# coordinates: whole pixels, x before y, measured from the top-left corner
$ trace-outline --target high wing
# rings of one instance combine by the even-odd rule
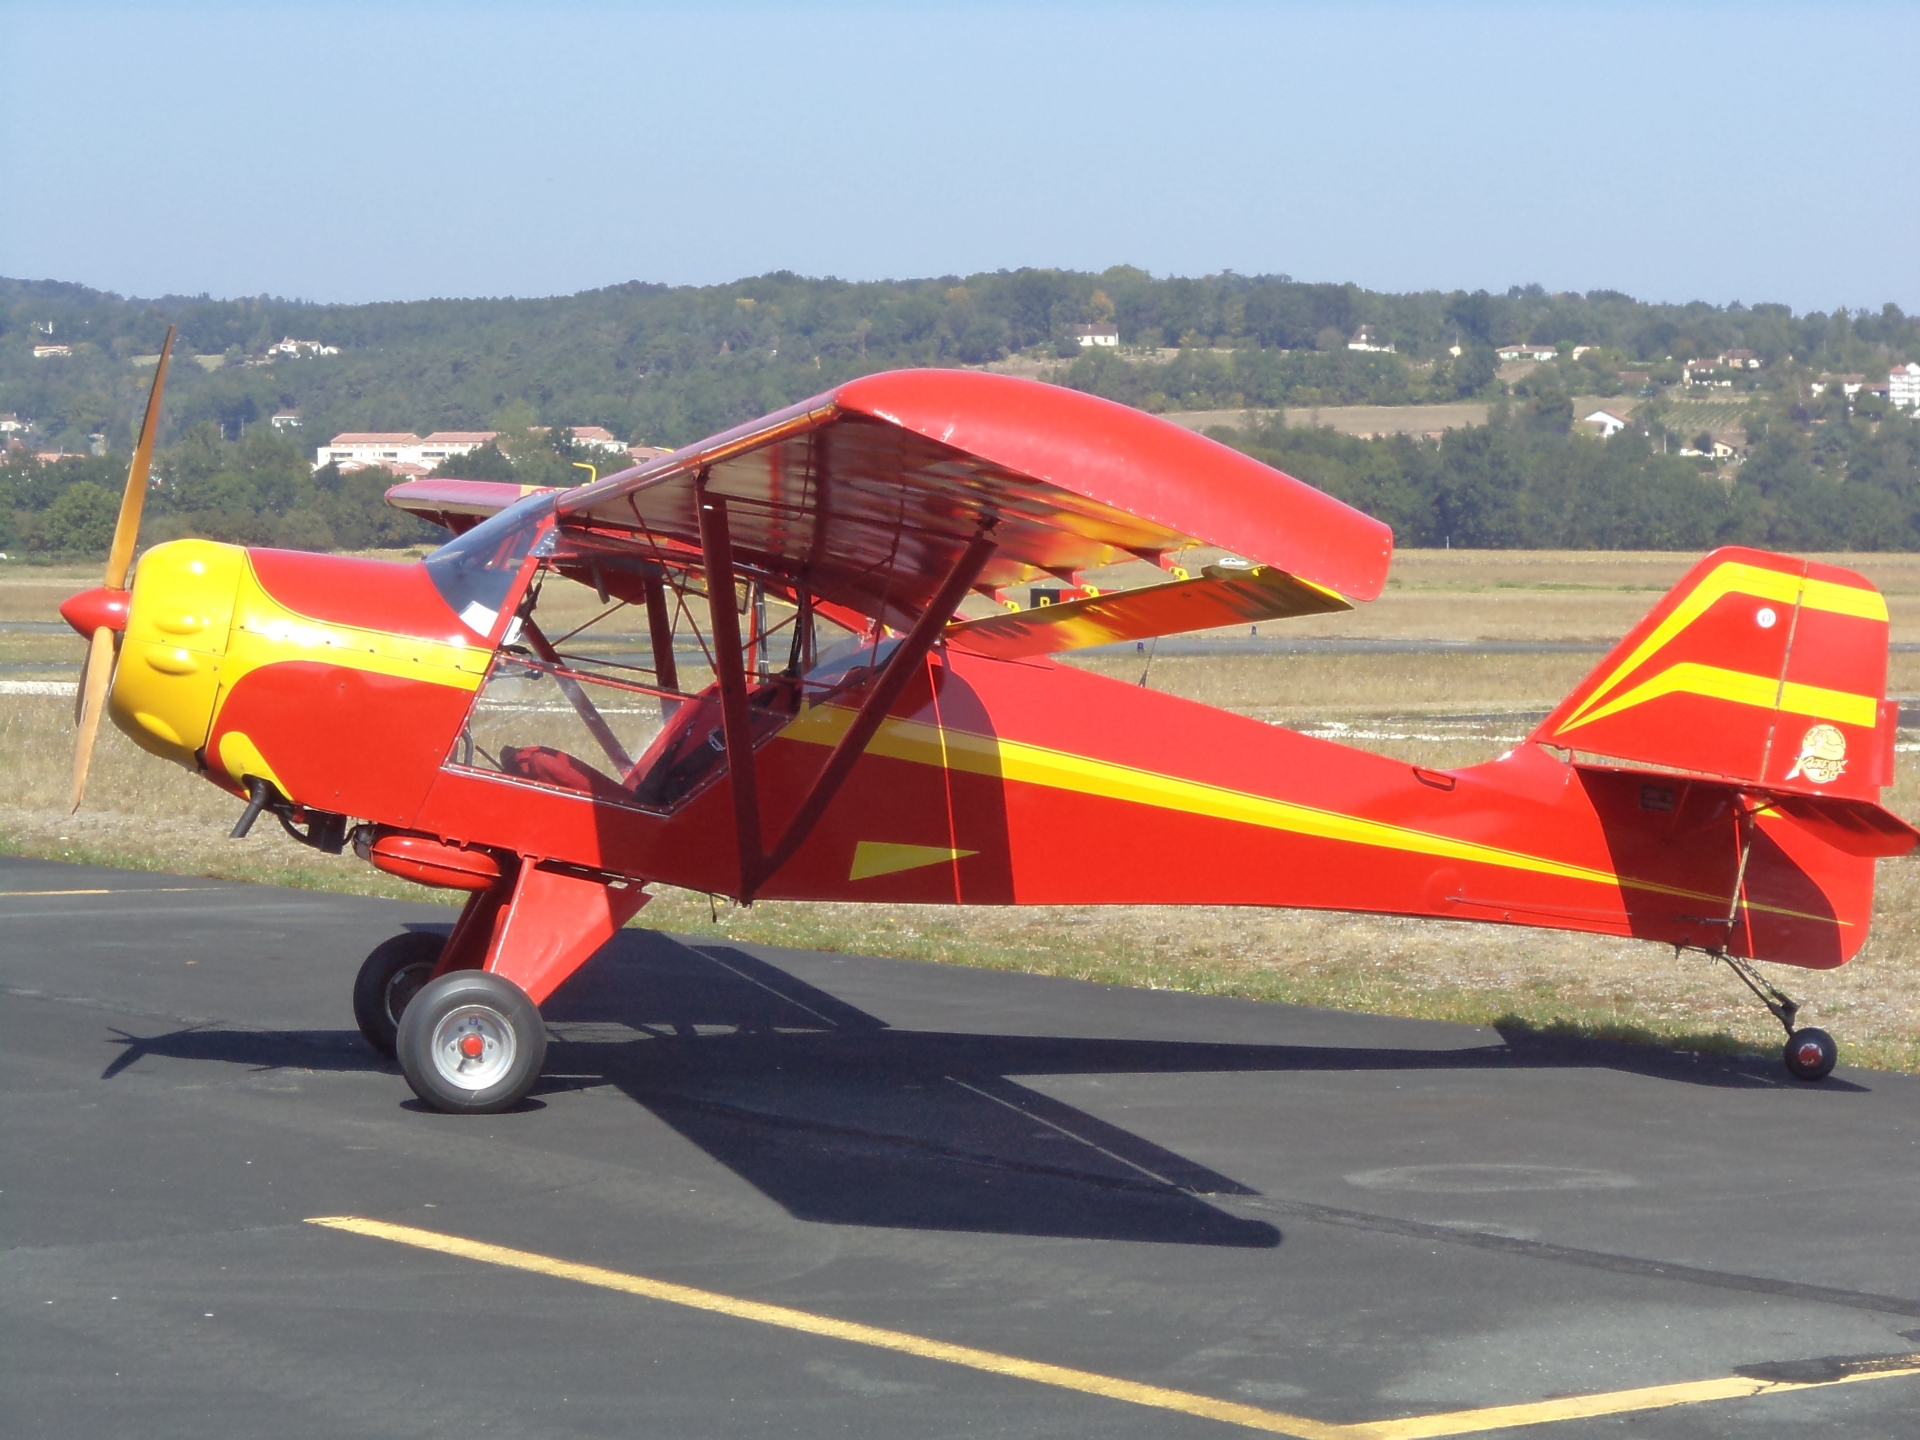
[[[693,555],[703,548],[701,509],[720,499],[735,567],[902,630],[914,624],[977,541],[987,553],[970,586],[988,594],[1042,577],[1065,578],[1131,558],[1152,560],[1196,546],[1220,547],[1265,572],[1265,583],[1237,579],[1171,596],[1177,584],[1081,604],[1105,615],[1065,606],[1041,643],[1055,650],[1083,643],[1227,623],[1252,610],[1272,614],[1341,608],[1381,592],[1392,550],[1390,529],[1322,492],[1216,442],[1137,410],[1054,385],[979,372],[928,369],[874,374],[588,486],[561,492],[555,509],[570,534],[638,542],[659,554]],[[461,522],[521,487],[429,480],[394,488],[391,503],[434,520]],[[978,628],[970,632],[981,647],[1004,653],[1017,642]],[[1286,592],[1283,608],[1260,611]]]

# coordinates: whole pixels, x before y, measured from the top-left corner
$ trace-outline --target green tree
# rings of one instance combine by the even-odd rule
[[[55,554],[104,556],[111,543],[119,508],[119,495],[103,486],[89,481],[81,481],[66,488],[41,516],[34,535],[36,549]]]

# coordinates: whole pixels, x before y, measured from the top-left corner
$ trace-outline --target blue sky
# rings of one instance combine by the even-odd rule
[[[1275,273],[1384,288],[1615,288],[1652,300],[1920,307],[1920,174],[1913,159],[1920,5],[1015,5],[275,5],[0,3],[0,275],[73,280],[126,293],[272,294],[341,301],[564,292],[632,279],[703,284],[776,269],[866,279],[1045,265],[1092,269],[1128,262],[1160,274]]]

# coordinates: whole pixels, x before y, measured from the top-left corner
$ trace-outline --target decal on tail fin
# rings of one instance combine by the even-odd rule
[[[1704,558],[1544,721],[1532,739],[1573,751],[1728,778],[1768,790],[1873,800],[1892,779],[1892,747],[1897,716],[1885,698],[1889,624],[1885,600],[1869,582],[1852,571],[1768,552],[1726,547]]]

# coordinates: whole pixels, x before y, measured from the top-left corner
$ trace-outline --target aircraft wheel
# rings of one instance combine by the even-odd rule
[[[374,949],[362,964],[353,988],[353,1010],[359,1029],[371,1047],[387,1059],[395,1058],[399,1020],[410,1001],[431,977],[446,943],[443,937],[430,933],[410,932],[387,939]]]
[[[526,1096],[538,1078],[545,1058],[546,1030],[537,1008],[522,989],[501,977],[479,970],[458,970],[430,982],[408,1003],[400,1021],[397,1039],[398,1058],[411,1088],[423,1102],[445,1113],[495,1113],[511,1108]]]
[[[1837,1062],[1837,1046],[1829,1034],[1821,1029],[1809,1027],[1794,1031],[1786,1043],[1784,1054],[1786,1067],[1796,1077],[1805,1081],[1818,1081],[1828,1077]]]

